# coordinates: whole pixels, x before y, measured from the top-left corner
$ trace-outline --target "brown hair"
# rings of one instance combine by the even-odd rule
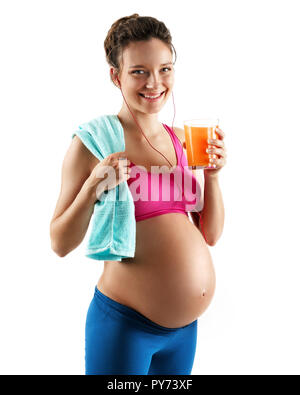
[[[107,63],[116,69],[118,74],[121,72],[122,64],[121,60],[123,51],[130,42],[148,41],[152,38],[156,38],[161,40],[169,47],[172,54],[175,53],[175,64],[177,57],[176,51],[172,43],[172,37],[169,30],[167,28],[164,23],[152,17],[146,16],[140,16],[136,13],[129,16],[121,18],[114,22],[108,32],[104,44]],[[112,82],[112,76],[110,74]]]

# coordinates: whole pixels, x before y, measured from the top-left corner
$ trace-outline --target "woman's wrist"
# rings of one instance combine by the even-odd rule
[[[205,181],[216,180],[218,180],[218,174],[214,174],[210,173],[210,170],[204,170],[204,175]]]
[[[103,179],[96,178],[93,176],[89,176],[91,177],[88,177],[84,184],[82,188],[85,192],[88,200],[92,203],[96,203],[99,199],[102,193],[103,193],[105,189],[104,185],[102,188],[101,183],[102,180],[103,182]]]

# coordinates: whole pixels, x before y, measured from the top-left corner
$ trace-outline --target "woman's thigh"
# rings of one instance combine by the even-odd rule
[[[195,352],[196,341],[197,321],[183,328],[165,328],[151,321],[147,318],[129,307],[121,304],[106,296],[96,288],[94,296],[88,310],[85,331],[85,359],[87,375],[116,374],[134,374],[138,375],[157,374],[188,374],[191,369]]]
[[[197,329],[198,321],[196,320],[189,325],[180,329],[178,332],[176,332],[168,344],[163,348],[154,354],[152,358],[148,373],[148,375],[190,375],[193,367],[196,350],[197,340]]]

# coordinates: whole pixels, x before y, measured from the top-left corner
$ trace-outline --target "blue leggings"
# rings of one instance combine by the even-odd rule
[[[85,331],[85,365],[86,375],[157,375],[190,375],[193,365],[197,340],[197,320],[185,326],[177,328],[168,328],[155,323],[135,310],[112,299],[100,292],[96,285],[94,296],[90,304],[87,315]]]

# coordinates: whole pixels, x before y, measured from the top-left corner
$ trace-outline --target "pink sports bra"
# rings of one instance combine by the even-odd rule
[[[156,216],[172,212],[182,213],[188,216],[187,211],[197,211],[200,203],[201,191],[201,187],[197,179],[188,167],[187,159],[182,147],[181,143],[176,135],[171,128],[164,124],[163,125],[171,137],[176,152],[177,164],[172,171],[164,168],[161,169],[153,167],[154,171],[149,172],[131,162],[130,166],[131,170],[130,177],[127,181],[130,191],[133,197],[135,208],[135,220],[139,221]],[[181,165],[179,162],[181,157]]]

